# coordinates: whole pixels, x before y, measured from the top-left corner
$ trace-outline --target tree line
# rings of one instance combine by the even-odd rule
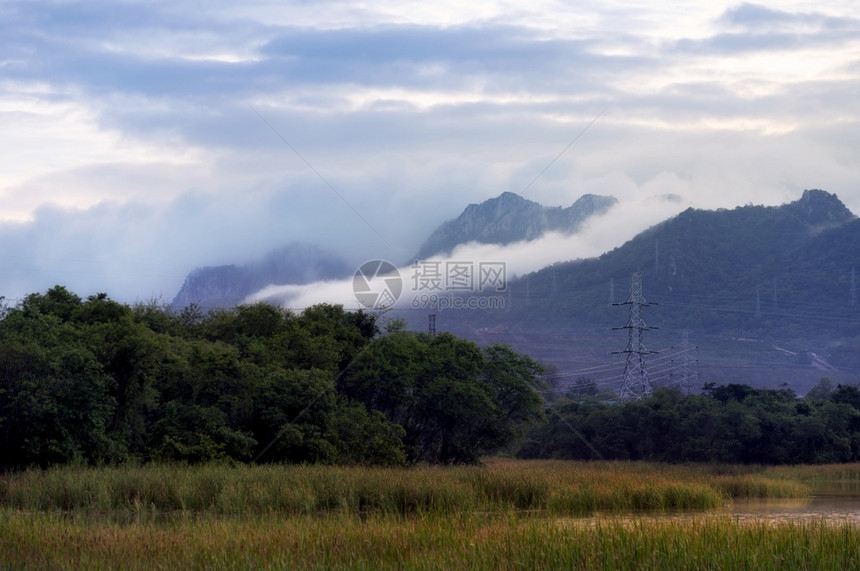
[[[31,294],[14,307],[4,307],[0,327],[0,470],[79,462],[96,465],[138,461],[202,461],[320,463],[402,465],[419,462],[470,463],[511,443],[531,424],[543,419],[540,365],[502,345],[484,348],[446,333],[435,336],[407,331],[395,320],[382,326],[375,315],[323,303],[295,314],[270,305],[256,304],[204,313],[194,305],[177,312],[155,303],[125,305],[100,294],[83,299],[59,285],[43,293]]]
[[[501,344],[483,348],[445,332],[437,336],[406,331],[399,320],[382,324],[375,315],[323,303],[296,314],[263,303],[205,313],[193,306],[177,312],[154,303],[125,305],[102,294],[82,298],[59,286],[31,296],[0,313],[0,471],[78,462],[92,465],[160,461],[204,462],[208,461],[404,465],[416,463],[470,463],[501,450],[526,458],[613,459],[658,461],[786,464],[860,461],[860,387],[823,381],[802,399],[787,389],[756,389],[743,384],[705,385],[701,394],[687,395],[667,387],[642,400],[618,405],[583,378],[560,400],[544,403],[541,365]]]
[[[683,394],[679,389],[667,388],[657,389],[651,397],[622,404],[611,404],[583,381],[564,398],[552,403],[547,410],[548,423],[532,429],[517,455],[526,458],[641,460],[667,462],[755,463],[762,464],[831,463],[860,461],[860,387],[851,385],[833,385],[828,379],[822,379],[805,397],[800,398],[790,389],[758,389],[742,384],[717,385],[706,383],[701,394]]]

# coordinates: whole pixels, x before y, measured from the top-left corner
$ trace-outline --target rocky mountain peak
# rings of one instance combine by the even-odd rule
[[[537,239],[547,231],[575,233],[588,217],[602,213],[618,202],[612,196],[584,195],[569,207],[547,207],[511,192],[505,192],[497,197],[489,199],[479,204],[471,204],[455,219],[447,221],[437,228],[423,244],[415,258],[422,259],[437,255],[450,253],[456,246],[473,241],[484,243],[506,244],[517,241]]]
[[[806,221],[814,227],[822,226],[831,227],[853,220],[855,217],[839,199],[836,195],[819,189],[809,189],[804,191],[800,199],[792,204],[799,210]]]

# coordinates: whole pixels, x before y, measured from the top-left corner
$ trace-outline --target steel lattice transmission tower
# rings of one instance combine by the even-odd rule
[[[681,356],[680,372],[681,380],[680,378],[679,386],[684,393],[691,394],[691,388],[689,379],[696,374],[690,372],[689,367],[691,362],[697,363],[698,361],[689,359],[689,351],[699,348],[696,346],[691,346],[689,342],[689,330],[682,330],[681,333],[680,358]]]
[[[622,327],[612,328],[616,330],[627,329],[629,335],[627,347],[624,351],[614,352],[614,354],[627,354],[620,396],[622,403],[631,400],[639,400],[652,394],[652,388],[648,378],[645,363],[645,355],[657,352],[647,350],[643,343],[643,332],[657,328],[651,328],[645,325],[642,310],[652,304],[645,301],[642,294],[642,276],[640,272],[636,272],[631,275],[631,287],[629,299],[625,302],[612,304],[618,306],[629,305],[629,316],[627,324]]]
[[[853,266],[851,269],[851,276],[850,287],[849,302],[851,306],[856,305],[857,301],[857,296],[855,276],[855,269]]]

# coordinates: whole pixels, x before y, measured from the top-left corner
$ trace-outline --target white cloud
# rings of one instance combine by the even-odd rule
[[[90,2],[6,3],[0,29],[0,119],[0,235],[36,257],[26,264],[7,247],[0,254],[0,292],[20,294],[54,279],[87,291],[105,290],[125,300],[174,293],[185,272],[202,264],[241,263],[292,240],[317,241],[356,260],[377,257],[405,261],[431,230],[467,206],[509,190],[550,205],[568,205],[585,192],[615,195],[634,211],[618,218],[631,231],[652,218],[646,197],[673,191],[698,208],[730,207],[749,202],[773,204],[797,198],[804,188],[819,187],[837,193],[850,208],[859,209],[857,141],[860,32],[853,3],[837,0],[740,3],[519,2],[432,3],[373,2],[211,2],[204,11],[191,2]],[[590,245],[546,238],[547,256],[606,249],[616,237],[594,227]],[[259,111],[336,191],[332,190],[256,116]],[[507,252],[513,259],[543,263],[545,256],[525,245]],[[605,108],[605,114],[531,185],[582,128]],[[340,193],[367,221],[367,225],[335,194]],[[58,265],[63,255],[78,263]]]
[[[519,276],[536,271],[553,263],[595,257],[631,239],[638,233],[688,207],[683,201],[669,200],[659,196],[643,196],[638,199],[617,204],[605,214],[589,220],[577,234],[572,235],[550,232],[538,239],[505,245],[470,243],[459,246],[447,257],[434,257],[429,260],[419,260],[418,270],[408,265],[398,267],[404,288],[395,307],[408,308],[416,297],[427,293],[416,287],[413,277],[421,274],[424,263],[437,264],[443,275],[449,263],[467,263],[475,273],[481,263],[504,264],[507,277]],[[353,279],[336,280],[302,285],[288,284],[284,285],[272,284],[248,297],[247,302],[266,301],[298,310],[320,303],[336,303],[352,309],[362,309],[353,292]]]

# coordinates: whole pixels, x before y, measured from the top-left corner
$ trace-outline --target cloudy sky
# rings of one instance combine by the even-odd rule
[[[83,296],[102,291],[124,302],[174,296],[189,270],[200,265],[242,263],[295,240],[319,243],[355,262],[373,258],[407,260],[430,231],[471,204],[511,191],[548,205],[568,205],[584,193],[612,194],[628,205],[586,250],[599,252],[663,215],[650,197],[673,192],[695,207],[716,208],[748,203],[775,204],[797,199],[806,187],[834,191],[855,213],[860,211],[860,19],[853,1],[707,2],[630,1],[534,2],[272,1],[0,1],[0,294],[12,300],[60,282]],[[569,251],[557,251],[546,259],[577,257]]]

